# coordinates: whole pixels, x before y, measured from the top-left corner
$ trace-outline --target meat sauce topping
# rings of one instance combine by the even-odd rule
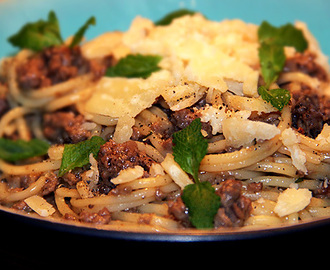
[[[24,63],[18,66],[17,69],[18,85],[24,90],[38,89],[66,81],[70,79],[87,73],[88,72],[92,72],[96,80],[105,74],[106,68],[112,64],[112,56],[99,61],[85,59],[81,52],[80,46],[74,46],[72,49],[64,45],[60,46],[56,46],[47,48],[40,52],[32,56]]]
[[[320,93],[319,89],[314,89],[302,83],[293,82],[282,86],[284,88],[290,90],[292,97],[291,111],[292,115],[292,126],[302,134],[314,139],[321,133],[324,124],[330,124],[330,98]],[[326,71],[320,66],[315,61],[316,56],[308,51],[304,53],[297,53],[294,57],[287,59],[286,64],[284,68],[284,72],[301,72],[310,76],[318,78],[321,81],[326,81],[328,80]]]
[[[112,62],[111,58],[98,62],[92,62],[85,59],[82,55],[79,47],[69,48],[65,46],[48,48],[30,58],[17,68],[19,86],[25,90],[37,89],[63,82],[91,71],[97,79],[101,77]],[[301,133],[314,139],[321,132],[324,124],[330,124],[330,99],[320,95],[317,91],[303,84],[299,85],[298,92],[296,87],[290,83],[281,86],[290,90],[292,95],[291,105],[292,119],[292,126]],[[145,169],[146,178],[150,168],[154,161],[144,152],[139,150],[136,143],[132,141],[118,144],[111,139],[101,146],[97,159],[100,175],[97,192],[107,194],[116,186],[111,183],[111,179],[117,176],[121,170],[139,165]],[[221,205],[214,219],[215,227],[233,227],[242,226],[252,210],[251,201],[242,195],[242,182],[232,179],[228,179],[223,181],[216,193],[221,199]],[[44,136],[51,142],[60,144],[67,143],[76,143],[88,139],[92,134],[83,127],[84,117],[77,112],[62,110],[44,114],[42,123]],[[314,55],[306,53],[307,54],[298,54],[294,57],[287,60],[284,72],[300,71],[323,81],[327,80],[326,72],[316,64]],[[199,116],[190,107],[170,114],[167,109],[161,108],[169,117],[173,127],[170,132],[161,135],[168,140],[173,132],[183,129]],[[56,185],[61,184],[69,186],[81,180],[84,168],[68,173],[59,179],[54,173],[49,179],[45,193],[50,194],[54,191]],[[191,227],[186,207],[180,197],[179,197],[168,202],[169,214],[173,219],[177,220],[185,227]],[[86,222],[101,223],[108,223],[111,217],[107,209],[103,209],[96,213],[81,212],[79,220]],[[252,120],[262,121],[277,124],[279,116],[276,112],[272,114],[252,115]],[[4,85],[0,83],[0,117],[7,109],[6,97],[7,91]],[[207,132],[208,138],[212,137],[211,127],[205,122],[203,128]],[[195,105],[200,108],[206,104],[204,97]],[[322,190],[315,191],[320,194],[329,193],[327,188],[326,192]],[[144,140],[135,134],[134,134],[137,140]],[[18,204],[17,207],[23,208],[26,206]],[[67,219],[74,219],[70,216],[66,216]]]

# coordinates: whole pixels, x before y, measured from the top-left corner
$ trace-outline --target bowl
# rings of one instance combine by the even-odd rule
[[[138,15],[149,18],[155,21],[167,13],[179,8],[185,8],[199,11],[212,20],[218,20],[238,18],[248,22],[259,24],[265,19],[275,25],[279,25],[298,20],[304,21],[320,43],[321,49],[326,55],[330,55],[330,45],[328,31],[330,24],[327,13],[330,9],[330,1],[324,0],[316,0],[312,2],[307,0],[266,1],[260,0],[251,1],[237,0],[224,0],[220,1],[204,0],[177,1],[171,0],[162,1],[142,0],[137,1],[133,0],[95,0],[91,1],[71,0],[51,0],[47,1],[37,0],[6,0],[0,2],[0,42],[1,46],[0,57],[4,57],[15,53],[16,49],[7,42],[7,38],[27,22],[46,17],[50,9],[54,10],[59,18],[61,30],[65,38],[74,32],[89,16],[94,15],[97,21],[96,26],[90,28],[85,39],[91,39],[106,31],[119,30],[123,31],[127,30],[133,18]],[[82,235],[99,238],[130,241],[165,242],[179,242],[183,243],[200,242],[219,242],[238,241],[273,237],[273,239],[284,235],[308,233],[312,235],[329,229],[330,222],[329,218],[314,220],[309,222],[286,226],[274,227],[266,227],[255,229],[234,229],[219,231],[203,231],[189,230],[172,233],[158,233],[112,230],[106,230],[101,227],[82,224],[76,224],[22,214],[10,209],[0,207],[0,218],[7,224],[8,230],[18,227],[25,226],[36,233],[41,228],[50,231],[73,235]]]

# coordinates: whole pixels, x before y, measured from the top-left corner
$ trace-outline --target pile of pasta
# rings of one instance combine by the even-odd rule
[[[8,162],[0,159],[0,170],[4,179],[6,175],[18,176],[41,173],[40,177],[23,190],[14,190],[15,184],[5,181],[0,182],[0,204],[10,207],[16,202],[25,201],[37,214],[48,218],[77,217],[83,211],[97,213],[105,207],[111,214],[111,221],[102,227],[107,229],[168,231],[181,229],[180,223],[169,216],[167,201],[157,199],[158,194],[169,195],[173,198],[178,197],[186,185],[193,183],[191,178],[174,160],[170,150],[166,148],[159,137],[148,128],[152,123],[161,122],[162,126],[171,125],[167,115],[160,107],[173,112],[192,107],[204,97],[207,105],[198,111],[202,122],[211,124],[213,137],[208,142],[208,151],[199,168],[201,181],[212,181],[219,177],[229,176],[242,182],[244,196],[252,200],[252,211],[244,226],[269,226],[295,223],[330,216],[330,199],[312,197],[312,191],[327,186],[330,173],[330,128],[326,124],[317,139],[306,137],[291,127],[291,116],[290,105],[285,106],[281,112],[260,97],[258,90],[261,75],[258,53],[258,26],[238,20],[211,21],[199,14],[177,18],[168,26],[158,26],[148,19],[136,16],[127,32],[107,32],[81,45],[82,55],[88,59],[99,59],[111,55],[118,61],[129,54],[158,55],[163,57],[159,64],[160,70],[152,73],[148,78],[103,77],[98,80],[93,80],[93,75],[88,73],[51,86],[24,92],[17,82],[17,67],[34,53],[28,50],[22,50],[15,56],[2,60],[1,73],[8,83],[10,110],[0,118],[0,138],[16,133],[24,140],[35,138],[44,139],[41,123],[42,114],[56,111],[74,106],[85,119],[84,127],[91,132],[91,136],[97,135],[105,139],[112,138],[117,144],[130,141],[135,127],[150,142],[137,141],[138,148],[155,161],[148,177],[143,177],[143,169],[139,166],[121,171],[119,175],[110,181],[120,190],[131,189],[127,194],[99,194],[91,192],[100,178],[96,157],[90,156],[90,167],[83,180],[72,189],[59,184],[54,192],[54,203],[47,202],[40,194],[50,172],[57,174],[62,162],[63,145],[53,145],[49,148],[47,158],[26,164]],[[295,82],[302,83],[330,95],[330,84],[300,72],[283,72],[271,88],[278,88],[278,83]],[[302,30],[309,44],[308,50],[316,56],[315,61],[329,74],[328,60],[322,53],[315,39],[302,22],[297,22],[295,26]],[[280,196],[287,190],[306,191],[302,196],[296,192],[293,197],[303,200],[302,205],[288,214],[279,210],[288,199]],[[248,119],[252,112],[257,114],[279,112],[279,124],[275,125]],[[252,192],[246,187],[252,183],[262,183],[264,189]],[[285,47],[286,58],[296,53],[292,47]],[[215,183],[213,188],[218,189],[221,183]],[[230,147],[233,151],[224,151]]]

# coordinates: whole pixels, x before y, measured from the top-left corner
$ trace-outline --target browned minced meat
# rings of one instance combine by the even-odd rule
[[[301,133],[311,138],[316,138],[321,132],[325,123],[330,124],[330,99],[325,96],[320,96],[316,91],[305,86],[301,86],[301,91],[292,93],[292,103],[291,107],[292,119],[292,126],[298,130]]]
[[[252,210],[251,201],[245,197],[241,194],[242,184],[241,182],[233,179],[228,179],[222,183],[220,187],[216,193],[220,196],[221,200],[221,206],[215,216],[214,221],[214,227],[234,227],[243,226],[244,222],[249,216]]]
[[[38,179],[41,175],[41,173],[34,173],[36,174],[18,175],[5,175],[2,179],[7,181],[9,183],[15,183],[14,185],[18,188],[23,190],[27,188],[32,184],[38,180]],[[58,184],[58,180],[57,176],[52,172],[50,172],[45,175],[45,184],[42,189],[41,191],[41,195],[48,195],[49,193],[53,192]]]
[[[49,113],[45,114],[43,118],[43,132],[46,138],[52,142],[61,144],[66,143],[76,143],[87,139],[91,135],[89,131],[83,128],[82,125],[85,121],[84,117],[80,114],[76,115],[74,112],[70,112],[58,111],[59,112]]]
[[[24,200],[20,200],[22,201],[15,202],[12,206],[13,209],[21,210],[27,212],[33,212],[33,210],[28,206]]]
[[[100,174],[99,189],[101,193],[107,193],[113,188],[113,184],[109,181],[114,177],[118,176],[119,172],[124,169],[133,167],[137,165],[141,166],[147,171],[149,171],[150,167],[154,161],[147,156],[145,152],[138,149],[137,144],[133,141],[128,141],[124,143],[116,143],[111,139],[107,142],[101,146],[98,156],[98,165]]]
[[[175,111],[171,116],[171,121],[174,126],[175,126],[177,130],[180,130],[185,128],[195,119],[199,116],[195,111],[193,108],[186,108],[178,111]]]
[[[249,119],[249,120],[256,121],[264,122],[269,124],[278,125],[280,121],[280,119],[279,119],[281,115],[279,111],[277,112],[266,113],[262,112],[262,113],[255,112],[253,111],[250,116]]]
[[[7,100],[8,88],[6,85],[7,84],[2,84],[0,81],[0,117],[9,110],[9,105]]]
[[[107,66],[112,65],[112,57],[109,57],[100,61],[95,61],[97,60],[90,61],[84,58],[78,45],[70,49],[68,46],[63,45],[61,46],[49,47],[31,57],[23,64],[17,67],[17,76],[19,85],[23,90],[38,89],[66,81],[79,75],[81,75],[91,71],[94,75],[96,79],[101,77],[105,73]]]
[[[302,72],[309,75],[313,77],[317,77],[319,80],[326,81],[327,79],[327,74],[325,70],[319,65],[315,62],[316,55],[312,53],[307,51],[303,53],[297,53],[292,57],[287,59],[283,71],[286,72],[295,72],[297,71]]]
[[[22,89],[36,89],[48,86],[65,81],[78,75],[86,73],[89,67],[87,62],[83,57],[81,53],[80,47],[76,46],[72,48],[63,45],[61,46],[49,47],[31,57],[24,63],[17,68],[18,83]]]
[[[326,186],[322,186],[322,187],[315,190],[313,190],[313,196],[319,198],[330,198],[330,186],[329,184],[325,187]]]
[[[223,181],[220,187],[215,193],[221,198],[221,205],[217,213],[214,218],[214,228],[223,227],[234,227],[243,226],[244,222],[249,216],[252,210],[251,200],[243,196],[241,192],[242,186],[241,182],[233,179],[230,179]],[[169,208],[168,213],[181,223],[185,227],[190,227],[189,217],[188,210],[185,205],[180,196],[175,200],[168,203]]]
[[[79,215],[79,217],[78,217],[80,221],[88,223],[101,224],[107,224],[110,222],[111,218],[111,214],[108,210],[108,209],[104,207],[105,208],[101,209],[98,213],[93,213],[85,211],[82,211]]]
[[[172,123],[174,127],[173,132],[178,131],[185,128],[189,125],[190,125],[193,120],[199,117],[201,117],[200,113],[199,113],[194,110],[195,106],[190,108],[186,108],[178,111],[176,111],[170,116],[170,120]],[[211,138],[212,136],[212,128],[210,124],[208,123],[202,122],[202,129],[207,132],[208,135],[207,138]]]
[[[41,191],[41,195],[44,196],[49,194],[55,191],[55,190],[59,183],[58,177],[52,172],[48,173],[46,175],[45,185],[43,187]]]
[[[330,123],[330,99],[324,96],[317,90],[296,82],[281,85],[281,87],[290,90],[292,97],[291,111],[292,113],[292,126],[297,129],[301,133],[315,139],[322,130],[325,123]],[[322,81],[326,81],[329,79],[325,70],[315,61],[316,57],[313,53],[307,51],[303,53],[296,53],[294,56],[287,59],[283,72],[301,72],[307,74],[312,77],[315,77]]]
[[[169,215],[172,215],[176,220],[180,222],[180,224],[184,227],[191,227],[191,225],[189,219],[188,209],[185,205],[180,196],[178,198],[172,201],[169,201],[168,206],[168,211]]]

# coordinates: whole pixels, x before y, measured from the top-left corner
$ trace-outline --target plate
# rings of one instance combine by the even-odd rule
[[[76,223],[54,219],[48,219],[21,213],[16,210],[6,208],[0,205],[0,218],[6,219],[12,224],[18,226],[23,225],[32,226],[32,230],[39,230],[35,228],[41,228],[54,231],[77,235],[81,235],[106,239],[133,241],[162,242],[168,243],[175,242],[188,243],[195,242],[219,242],[236,241],[266,238],[285,237],[289,234],[296,234],[305,233],[305,237],[315,234],[323,234],[330,229],[330,218],[316,219],[310,222],[303,222],[292,225],[284,225],[276,227],[263,227],[250,229],[248,228],[231,228],[220,230],[186,230],[178,232],[160,232],[162,233],[152,232],[130,231],[112,229],[108,230],[103,227],[92,224]],[[311,237],[315,240],[315,236]]]
[[[95,0],[91,1],[71,0],[27,0],[23,1],[17,0],[5,0],[0,2],[0,58],[15,53],[16,49],[7,42],[7,38],[18,30],[24,23],[46,17],[50,9],[54,10],[58,16],[62,33],[65,38],[76,31],[89,16],[94,15],[97,21],[96,26],[90,28],[86,35],[87,41],[107,31],[119,30],[124,31],[128,29],[131,21],[138,15],[157,20],[167,13],[179,8],[186,8],[200,11],[208,18],[212,20],[218,20],[238,18],[248,22],[260,24],[264,19],[276,25],[299,20],[304,21],[320,43],[322,50],[326,55],[330,55],[330,45],[328,31],[330,24],[328,17],[330,6],[330,0],[302,0],[298,1],[292,0],[271,0],[267,1],[261,0],[248,1],[240,0],[184,0],[180,1],[170,0],[157,1],[147,0]],[[214,232],[188,231],[177,233],[154,233],[107,230],[93,226],[66,223],[58,221],[52,221],[21,214],[11,210],[0,207],[0,216],[2,220],[6,219],[7,224],[14,224],[14,226],[27,225],[37,231],[40,227],[54,231],[65,233],[120,240],[125,240],[159,242],[205,242],[256,239],[267,237],[274,237],[301,232],[318,233],[329,229],[330,219],[322,219],[295,225],[272,228],[263,228],[259,230],[227,230]]]

